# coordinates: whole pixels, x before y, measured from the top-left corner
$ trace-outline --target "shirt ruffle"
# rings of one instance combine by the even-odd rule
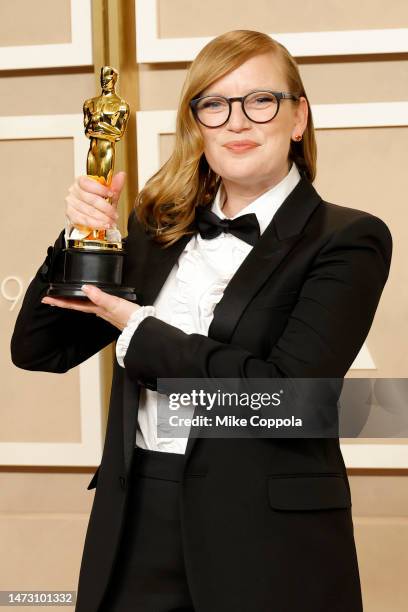
[[[230,240],[231,236],[224,234],[210,240],[204,240],[198,233],[186,245],[181,255],[175,277],[176,283],[176,289],[172,298],[172,313],[169,323],[179,328],[188,334],[199,333],[207,335],[209,326],[213,317],[215,307],[222,297],[226,286],[236,268],[252,247],[241,241]]]
[[[116,355],[119,366],[124,367],[124,358],[132,337],[139,324],[148,316],[155,316],[156,312],[155,307],[151,305],[146,306],[142,306],[134,311],[129,318],[126,325],[118,339],[116,345]]]

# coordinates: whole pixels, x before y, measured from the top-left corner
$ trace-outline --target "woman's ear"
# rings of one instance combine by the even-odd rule
[[[293,129],[292,138],[298,134],[303,135],[306,129],[308,121],[308,117],[309,113],[307,99],[303,96],[301,96],[297,105],[296,104],[295,117],[295,124]]]

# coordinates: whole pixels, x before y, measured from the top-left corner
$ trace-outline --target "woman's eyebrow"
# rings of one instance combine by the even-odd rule
[[[265,86],[263,87],[254,87],[250,89],[247,90],[246,93],[242,94],[243,96],[249,93],[255,92],[258,91],[278,91],[277,89],[269,86]],[[200,94],[200,97],[209,96],[235,97],[233,96],[227,96],[224,94],[217,92],[213,92],[209,92]]]

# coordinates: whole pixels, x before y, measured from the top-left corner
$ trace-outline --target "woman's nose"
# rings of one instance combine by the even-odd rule
[[[244,113],[240,101],[235,100],[231,104],[231,113],[228,121],[226,125],[233,129],[239,129],[243,127],[247,127],[251,123]]]

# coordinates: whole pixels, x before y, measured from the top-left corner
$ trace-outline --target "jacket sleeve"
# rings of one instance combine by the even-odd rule
[[[85,361],[120,336],[120,330],[103,319],[93,314],[42,304],[41,299],[46,295],[50,280],[51,269],[60,261],[65,247],[64,228],[53,245],[48,247],[47,256],[28,287],[16,321],[10,344],[12,361],[17,367],[28,370],[63,373]],[[133,214],[133,210],[128,219],[128,232]]]
[[[187,334],[175,327],[152,316],[145,318],[135,331],[124,359],[125,368],[132,379],[153,390],[157,390],[157,378],[281,378],[344,377],[368,335],[389,271],[392,253],[392,237],[386,224],[376,216],[366,214],[355,219],[333,234],[316,256],[302,287],[297,302],[288,319],[286,327],[266,359],[262,359],[237,344],[221,342],[197,333]]]

